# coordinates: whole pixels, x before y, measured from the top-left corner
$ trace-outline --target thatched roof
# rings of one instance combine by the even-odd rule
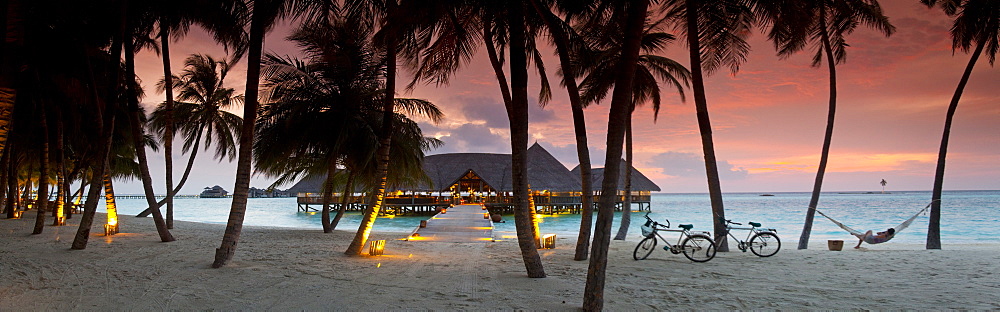
[[[655,183],[646,177],[638,170],[632,167],[632,191],[648,191],[657,192],[661,190]],[[599,191],[601,183],[603,182],[604,176],[604,168],[592,168],[592,185],[594,185],[594,190]],[[619,190],[623,190],[625,186],[625,175],[626,171],[621,170],[619,174],[618,185]],[[579,165],[572,170],[572,173],[579,178],[580,173]],[[621,160],[621,168],[625,168],[626,164],[625,160]]]
[[[423,186],[420,190],[445,190],[456,182],[470,170],[480,177],[484,182],[499,191],[512,191],[511,166],[511,154],[464,153],[428,155],[424,160],[424,171],[434,184],[430,186]],[[579,179],[568,170],[546,150],[540,144],[536,143],[528,149],[528,180],[533,190],[565,191],[576,191],[580,189]]]
[[[503,191],[512,191],[511,166],[511,154],[471,153],[451,153],[424,156],[423,170],[433,184],[405,189],[409,191],[445,191],[471,170],[493,189]],[[538,143],[534,143],[528,150],[528,179],[532,190],[546,190],[558,192],[578,192],[581,188],[578,168],[569,170]],[[325,176],[321,175],[309,175],[288,189],[291,194],[302,193],[320,193]],[[633,168],[632,190],[637,191],[660,191],[659,187],[637,170]],[[603,179],[603,168],[594,168],[593,173],[594,185],[599,185]],[[624,170],[619,177],[619,187],[624,189]],[[361,186],[356,185],[355,192],[362,192]],[[625,167],[624,159],[621,167]]]

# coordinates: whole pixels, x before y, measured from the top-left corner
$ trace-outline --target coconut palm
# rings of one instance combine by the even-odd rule
[[[554,4],[543,5],[540,0],[531,0],[532,5],[536,12],[545,23],[551,40],[555,44],[560,63],[560,71],[563,77],[562,84],[567,90],[573,117],[574,129],[581,179],[581,223],[574,255],[574,260],[580,261],[588,259],[593,220],[593,205],[592,168],[586,131],[586,124],[584,114],[584,106],[577,81],[579,71],[576,67],[572,55],[577,53],[582,45],[578,36],[570,25],[570,20],[580,11],[586,11],[586,6],[582,9],[568,5],[572,4],[564,1]],[[566,20],[561,19],[552,9],[553,5],[566,16]]]
[[[227,110],[243,103],[245,99],[233,89],[225,87],[225,80],[233,62],[220,61],[210,56],[196,54],[188,57],[185,61],[185,67],[179,76],[161,80],[156,86],[159,91],[170,89],[177,92],[176,101],[171,109],[166,102],[160,104],[153,113],[150,122],[150,128],[166,142],[171,125],[176,125],[184,139],[183,152],[191,152],[183,174],[173,193],[182,188],[190,174],[194,161],[203,142],[205,151],[215,145],[215,158],[221,159],[228,158],[231,162],[236,156],[237,150],[236,146],[242,119]],[[174,84],[168,88],[167,81]]]
[[[264,114],[260,120],[258,144],[267,148],[254,149],[259,172],[280,177],[275,184],[291,181],[302,174],[324,174],[322,223],[325,232],[332,232],[335,227],[329,216],[338,161],[349,155],[363,153],[366,160],[373,158],[377,143],[373,130],[378,127],[369,121],[381,119],[381,98],[384,94],[380,83],[384,72],[383,57],[373,46],[370,29],[356,19],[331,17],[322,21],[301,26],[290,38],[305,50],[308,62],[269,54],[265,62],[265,86],[270,103],[264,106]],[[397,106],[423,115],[436,122],[442,118],[441,112],[432,104],[423,100],[395,99]],[[422,135],[392,144],[399,145],[408,141],[424,139]],[[409,121],[404,116],[396,114],[397,122]],[[409,168],[402,162],[394,162],[396,168]],[[394,136],[412,131],[394,131]]]
[[[997,52],[1000,47],[1000,2],[989,0],[921,0],[922,3],[930,7],[938,5],[943,9],[946,14],[955,18],[951,31],[953,43],[953,50],[960,50],[967,53],[972,49],[972,55],[948,107],[937,163],[932,195],[931,208],[926,245],[926,249],[940,249],[940,214],[944,175],[948,145],[953,118],[966,85],[979,58],[985,50],[990,66],[994,65]]]
[[[234,255],[239,239],[245,214],[250,180],[253,142],[258,111],[258,91],[261,59],[264,40],[264,35],[281,19],[290,15],[325,16],[323,12],[327,12],[336,4],[331,1],[319,0],[298,2],[287,0],[254,0],[247,6],[253,9],[249,14],[249,33],[247,49],[247,60],[248,64],[244,111],[243,115],[244,123],[241,128],[238,155],[236,179],[234,188],[233,197],[226,229],[220,246],[216,251],[212,267],[217,268],[224,266]]]
[[[713,230],[719,251],[728,251],[728,245],[723,222],[725,213],[711,124],[708,109],[704,77],[726,67],[733,73],[737,72],[740,64],[745,61],[750,48],[746,40],[756,20],[750,6],[752,1],[744,0],[669,0],[664,3],[667,16],[671,17],[687,41],[689,53],[692,88],[705,161],[707,179],[713,217]]]
[[[663,82],[677,90],[682,101],[684,100],[684,89],[688,84],[690,73],[684,66],[671,59],[653,54],[662,52],[675,38],[671,35],[661,31],[664,25],[664,18],[651,23],[646,23],[642,36],[641,50],[633,80],[631,107],[626,121],[625,144],[626,159],[624,189],[625,196],[620,227],[614,239],[625,240],[630,223],[632,161],[632,116],[636,108],[648,102],[652,104],[654,120],[657,118],[661,101],[659,81]],[[619,20],[610,20],[611,25],[600,27],[590,27],[591,31],[584,34],[594,39],[589,40],[596,51],[591,51],[587,57],[581,62],[587,75],[581,83],[584,103],[591,104],[600,102],[614,86],[615,80],[614,70],[621,54],[622,44],[622,28]]]
[[[759,7],[770,13],[774,25],[768,35],[774,43],[780,57],[786,58],[806,48],[811,42],[816,51],[812,59],[812,67],[818,67],[826,61],[829,72],[830,82],[829,105],[825,135],[818,167],[803,229],[798,244],[798,249],[806,249],[811,231],[829,156],[829,150],[832,139],[837,100],[836,65],[846,61],[846,50],[848,46],[844,37],[850,34],[860,25],[866,26],[889,36],[896,30],[883,13],[877,0],[806,0],[802,1],[770,2],[762,1]]]
[[[617,74],[609,113],[606,160],[617,160],[621,158],[625,127],[633,102],[632,88],[641,48],[643,26],[646,19],[649,1],[642,0],[625,3],[610,3],[607,16],[616,19],[622,19],[624,27],[621,52],[615,70]],[[618,179],[621,168],[621,161],[606,161],[598,209],[598,217],[595,225],[594,238],[584,293],[583,310],[598,311],[603,308],[603,297],[612,219],[615,202],[615,197],[607,194],[616,194],[618,187]]]

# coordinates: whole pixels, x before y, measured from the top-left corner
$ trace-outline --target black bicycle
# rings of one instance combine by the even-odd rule
[[[647,258],[655,248],[657,244],[657,237],[666,245],[662,248],[674,254],[682,253],[690,260],[696,262],[705,262],[713,259],[716,254],[716,247],[714,242],[708,232],[690,232],[694,225],[688,224],[679,225],[679,229],[670,229],[670,221],[665,219],[666,225],[653,221],[649,216],[648,211],[645,216],[646,220],[645,224],[641,226],[642,233],[645,238],[636,246],[633,256],[635,260],[642,260]],[[660,231],[676,232],[680,233],[676,244],[672,245],[658,233]]]
[[[738,242],[738,248],[745,253],[748,249],[754,254],[760,257],[770,257],[777,253],[781,247],[781,243],[779,238],[776,233],[776,229],[761,228],[762,224],[754,222],[747,222],[752,227],[734,227],[731,225],[743,225],[740,223],[733,222],[730,220],[725,220],[726,224],[726,233],[736,241]],[[740,240],[731,233],[731,230],[748,230],[747,240]]]

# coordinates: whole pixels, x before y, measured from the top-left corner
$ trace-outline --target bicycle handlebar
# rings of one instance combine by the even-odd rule
[[[732,222],[732,221],[727,219],[727,220],[724,221],[728,224],[741,225],[743,224],[740,223]]]

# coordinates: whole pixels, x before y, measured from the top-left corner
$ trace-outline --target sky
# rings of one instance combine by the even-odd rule
[[[915,1],[881,1],[897,32],[890,37],[861,27],[848,37],[847,61],[837,66],[838,99],[835,126],[823,191],[879,191],[885,178],[887,191],[931,190],[947,107],[970,56],[960,51],[952,52],[949,30],[952,21],[938,9],[929,9]],[[828,111],[829,90],[828,69],[810,67],[812,52],[806,51],[785,59],[777,58],[773,45],[757,30],[749,40],[752,51],[736,75],[721,70],[706,79],[707,98],[723,192],[791,192],[812,190],[820,155]],[[398,97],[426,99],[439,106],[447,117],[437,125],[417,118],[425,134],[443,140],[445,145],[427,154],[463,152],[510,153],[508,123],[495,76],[482,48],[473,60],[456,73],[447,86],[419,85],[412,90],[403,90],[410,77],[403,70]],[[661,192],[680,193],[708,192],[702,149],[691,89],[685,89],[689,101],[682,102],[676,91],[661,85],[663,101],[656,121],[648,103],[633,115],[635,167],[661,187]],[[946,190],[1000,190],[1000,82],[1000,69],[991,66],[983,56],[976,65],[956,113],[951,132],[944,186]],[[538,142],[570,169],[578,165],[572,119],[565,90],[557,85],[558,60],[550,46],[542,52],[553,86],[553,99],[543,107],[537,105],[538,76],[530,71],[530,143]],[[204,150],[195,161],[193,173],[180,194],[197,194],[205,187],[219,185],[232,191],[237,163],[214,159]],[[198,53],[222,58],[226,52],[201,30],[194,27],[187,37],[171,44],[172,70],[179,73],[187,56]],[[609,101],[586,109],[589,145],[594,167],[604,166]],[[153,87],[162,76],[162,60],[153,52],[144,52],[136,57],[136,68],[147,94],[143,102],[149,112],[164,99]],[[289,20],[267,36],[264,51],[281,55],[300,55],[294,43],[284,40],[297,23]],[[149,154],[156,193],[164,193],[163,152]],[[244,93],[246,64],[243,60],[228,74],[227,85]],[[662,54],[688,66],[687,47],[676,41]],[[179,179],[188,156],[174,148],[175,179]],[[141,182],[127,181],[116,187],[123,194],[142,193]],[[274,178],[254,175],[251,187],[268,187]],[[242,107],[233,111],[242,116]]]

